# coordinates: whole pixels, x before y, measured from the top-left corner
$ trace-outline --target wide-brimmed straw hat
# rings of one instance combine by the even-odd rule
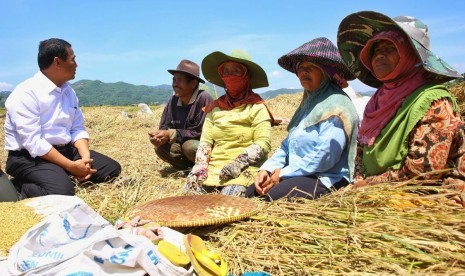
[[[202,83],[206,83],[205,82],[201,77],[200,79],[200,70],[199,66],[195,62],[185,59],[183,59],[178,65],[176,69],[172,69],[168,70],[167,71],[172,74],[177,73],[184,73],[189,75],[197,79],[197,80]]]
[[[343,19],[339,26],[338,32],[337,43],[342,58],[348,67],[361,82],[373,87],[379,87],[383,84],[361,63],[360,54],[367,41],[382,31],[393,30],[399,30],[407,36],[411,45],[414,49],[420,59],[425,70],[430,73],[431,79],[436,82],[444,82],[463,77],[457,71],[431,51],[429,34],[427,26],[422,22],[414,17],[406,16],[399,16],[392,19],[383,14],[371,11],[363,11],[351,14]]]
[[[234,61],[243,64],[248,68],[251,87],[252,89],[256,88],[265,87],[269,86],[267,76],[264,70],[260,66],[253,62],[250,56],[247,52],[243,50],[234,49],[230,55],[227,55],[221,52],[216,51],[206,56],[203,60],[201,65],[203,74],[208,81],[214,84],[219,86],[224,87],[224,84],[218,72],[218,66],[227,61]]]
[[[346,80],[352,80],[356,78],[348,69],[345,65],[336,46],[328,39],[324,37],[320,37],[312,40],[304,44],[292,51],[284,55],[278,59],[278,64],[283,68],[293,73],[296,73],[298,63],[302,61],[308,61],[320,66],[332,68],[334,72],[341,76]]]

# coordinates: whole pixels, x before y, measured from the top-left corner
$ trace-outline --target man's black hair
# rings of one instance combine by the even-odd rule
[[[46,69],[52,64],[54,57],[58,57],[63,60],[67,60],[68,56],[67,48],[71,47],[72,45],[66,41],[62,39],[55,38],[51,38],[40,42],[39,46],[38,61],[38,65],[41,70]]]

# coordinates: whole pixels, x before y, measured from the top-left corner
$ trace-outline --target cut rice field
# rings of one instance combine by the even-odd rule
[[[239,275],[247,271],[263,271],[276,275],[358,275],[362,274],[431,275],[465,275],[465,209],[458,203],[465,198],[464,191],[452,189],[435,184],[414,180],[407,183],[387,183],[372,187],[355,189],[350,186],[314,201],[302,200],[293,202],[277,201],[271,204],[260,203],[261,212],[248,219],[224,225],[175,230],[202,236],[209,248],[218,250],[228,264],[230,274]],[[123,169],[121,176],[113,182],[90,186],[84,183],[77,186],[77,195],[106,219],[113,223],[135,205],[151,200],[172,196],[182,195],[187,171],[177,171],[156,157],[154,150],[148,139],[148,132],[156,129],[164,106],[151,106],[154,113],[150,115],[139,115],[137,106],[113,107],[83,107],[87,129],[91,137],[90,147],[119,161]],[[282,95],[267,101],[275,117],[289,120],[300,101],[302,93],[291,95]],[[282,139],[286,136],[286,125],[273,127],[272,140],[272,150],[278,148]],[[7,152],[1,151],[0,162],[4,170]],[[455,93],[465,93],[463,82],[459,87]],[[130,117],[121,116],[124,110]]]

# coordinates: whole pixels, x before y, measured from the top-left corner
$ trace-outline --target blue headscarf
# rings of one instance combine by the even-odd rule
[[[312,126],[333,116],[337,117],[341,120],[349,147],[349,171],[350,179],[352,182],[354,170],[354,164],[356,152],[358,126],[359,120],[355,107],[347,94],[336,84],[326,77],[318,89],[313,92],[305,90],[303,98],[300,105],[294,114],[288,126],[287,130],[290,131],[303,121],[306,127]]]

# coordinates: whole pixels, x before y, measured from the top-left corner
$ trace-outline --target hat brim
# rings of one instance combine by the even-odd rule
[[[203,60],[201,65],[202,73],[207,80],[208,81],[214,84],[224,88],[224,84],[221,77],[218,73],[218,66],[227,61],[233,61],[238,62],[247,66],[249,72],[251,88],[253,89],[258,88],[264,87],[268,87],[269,85],[266,73],[260,66],[253,62],[249,60],[234,57],[230,56],[218,51],[216,51],[206,56]]]
[[[410,44],[416,51],[417,56],[421,59],[424,67],[437,82],[445,82],[461,76],[450,66],[434,54],[419,43],[411,38],[409,34],[391,18],[383,14],[371,11],[362,11],[351,14],[343,19],[338,27],[337,43],[341,56],[348,68],[359,80],[368,85],[377,88],[381,86],[382,82],[377,79],[362,63],[360,57],[360,53],[367,41],[380,32],[390,30],[398,30],[405,34],[409,39]]]
[[[317,65],[323,65],[331,67],[336,69],[336,71],[342,74],[345,80],[349,81],[355,79],[355,76],[347,68],[344,64],[339,62],[318,56],[311,55],[305,54],[300,54],[292,55],[286,54],[288,55],[284,55],[278,59],[278,64],[284,69],[292,73],[297,74],[296,70],[296,66],[298,62],[307,61],[311,62]]]
[[[204,83],[206,82],[201,78],[193,74],[192,74],[189,72],[182,70],[167,70],[169,73],[173,75],[175,73],[183,73],[193,77],[199,81],[199,82]]]

